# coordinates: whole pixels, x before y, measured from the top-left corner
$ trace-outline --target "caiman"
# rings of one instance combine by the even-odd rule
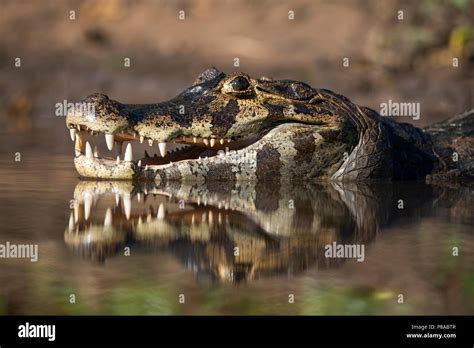
[[[226,74],[212,67],[200,74],[190,87],[171,100],[154,104],[122,104],[102,94],[93,94],[83,100],[83,105],[92,106],[92,112],[74,110],[67,115],[66,122],[75,145],[75,166],[82,178],[149,180],[159,182],[176,180],[199,182],[222,180],[230,182],[250,180],[303,180],[316,179],[342,181],[356,181],[370,179],[408,180],[470,178],[474,175],[473,147],[474,110],[422,130],[407,123],[398,123],[390,117],[383,117],[374,110],[354,104],[347,98],[326,89],[314,88],[302,82],[289,80],[254,79],[243,73]],[[84,138],[85,132],[105,135],[108,150],[118,147],[119,157],[101,157]],[[155,145],[157,154],[133,160],[132,141]],[[125,152],[122,156],[122,142],[128,142]]]

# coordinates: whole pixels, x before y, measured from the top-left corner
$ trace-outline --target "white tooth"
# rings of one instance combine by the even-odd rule
[[[145,165],[145,170],[148,170],[148,165]]]
[[[141,167],[141,160],[139,160],[138,163],[138,167]]]
[[[147,216],[147,221],[148,223],[151,222],[152,218],[151,214],[150,212]]]
[[[163,142],[161,142],[158,144],[160,153],[162,157],[165,157],[166,156],[166,152],[167,144]]]
[[[218,214],[218,224],[221,225],[222,223],[222,217],[220,211]]]
[[[81,128],[80,125],[77,125],[77,130],[79,130],[80,132]]]
[[[94,148],[94,157],[98,158],[99,156],[98,149],[96,145]]]
[[[75,145],[75,154],[76,156],[80,156],[82,152],[82,143],[83,143],[81,135],[78,133],[76,134]]]
[[[153,141],[154,140],[150,139],[148,141],[149,146],[152,146],[153,145]]]
[[[118,206],[119,204],[120,195],[117,193],[115,193],[115,202],[116,204],[114,205]]]
[[[92,204],[92,196],[91,196],[88,194],[86,194],[84,198],[84,204],[85,220],[87,221],[90,215]]]
[[[224,139],[220,139],[220,144],[223,145],[224,143]]]
[[[113,149],[114,145],[114,135],[112,134],[105,134],[105,138],[107,146],[110,152]]]
[[[231,141],[231,139],[227,139],[227,142],[230,143]]]
[[[209,210],[208,217],[210,226],[211,225],[213,224],[213,215],[211,210]]]
[[[86,142],[85,150],[85,154],[87,159],[91,159],[93,158],[93,154],[91,146],[89,142]]]
[[[117,156],[116,161],[116,165],[119,165],[120,163],[120,156]]]
[[[104,220],[104,227],[107,227],[112,226],[112,213],[110,208],[107,208],[107,209]]]
[[[143,223],[141,215],[138,220],[138,225],[142,225]]]
[[[200,196],[199,198],[198,196],[197,201],[198,206],[200,206]]]
[[[196,143],[197,143],[197,138],[195,137],[193,137],[193,142]]]
[[[131,162],[133,160],[132,149],[131,143],[128,143],[125,153],[124,160],[125,161]]]
[[[137,200],[139,204],[141,201],[141,194],[139,193],[137,193]]]
[[[203,143],[207,146],[209,146],[209,140],[207,138],[203,138]]]
[[[74,204],[74,222],[77,223],[78,223],[79,217],[79,205],[76,201]]]
[[[210,140],[210,145],[212,148],[215,144],[215,140],[216,139],[212,138]]]
[[[72,231],[74,228],[74,219],[72,211],[70,214],[69,223],[69,231]]]
[[[206,221],[207,214],[204,212],[203,214],[202,212],[201,221],[203,223],[207,222]]]
[[[128,220],[130,219],[131,209],[131,199],[130,194],[124,194],[123,197],[123,202],[126,218]]]
[[[74,142],[75,138],[75,135],[76,131],[77,130],[73,129],[68,130],[70,131],[70,136],[72,141]]]
[[[160,203],[157,215],[157,219],[159,220],[163,220],[165,217],[165,211],[163,203]]]
[[[200,156],[199,156],[198,160],[201,161],[202,160]]]
[[[144,141],[144,136],[140,136],[140,143],[143,143]]]
[[[195,223],[195,216],[196,215],[192,214],[191,223],[192,224],[194,225]]]

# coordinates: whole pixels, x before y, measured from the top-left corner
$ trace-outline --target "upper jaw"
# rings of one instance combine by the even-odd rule
[[[236,149],[243,148],[259,139],[258,134],[253,138],[238,140],[210,138],[203,138],[192,136],[180,136],[170,137],[169,141],[157,143],[152,139],[141,136],[133,129],[127,128],[113,134],[98,132],[85,126],[68,124],[71,138],[75,144],[75,155],[74,162],[77,170],[81,177],[87,178],[121,180],[153,180],[160,171],[172,171],[178,162],[193,161],[209,161],[221,151],[225,152],[230,149]],[[143,154],[144,149],[146,156],[137,156],[138,153]],[[106,155],[99,154],[99,149],[102,154],[105,150]],[[106,143],[108,150],[104,149]]]

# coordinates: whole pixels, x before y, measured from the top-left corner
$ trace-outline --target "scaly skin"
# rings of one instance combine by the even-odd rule
[[[76,145],[75,166],[82,177],[109,179],[131,179],[164,182],[175,180],[201,183],[222,180],[230,182],[249,180],[253,181],[326,179],[342,181],[373,179],[413,180],[437,177],[473,177],[472,156],[473,112],[438,125],[435,132],[432,128],[424,131],[406,123],[398,123],[365,107],[359,107],[344,97],[328,90],[313,88],[301,82],[288,80],[273,81],[265,78],[253,79],[239,72],[228,76],[212,67],[200,75],[191,87],[167,102],[146,105],[124,104],[111,100],[106,95],[94,94],[83,100],[95,106],[95,113],[83,113],[69,114],[66,121],[68,128],[75,129]],[[185,144],[189,147],[167,155],[164,159],[147,157],[134,161],[127,154],[119,163],[94,157],[91,151],[82,151],[82,131],[109,134],[118,143],[142,139],[156,143]],[[452,153],[460,151],[458,161],[453,164]],[[450,125],[454,122],[462,125],[455,133]]]

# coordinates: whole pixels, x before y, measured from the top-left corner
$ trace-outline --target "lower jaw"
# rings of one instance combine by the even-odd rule
[[[138,166],[133,162],[122,161],[120,164],[110,165],[105,164],[105,161],[97,158],[88,158],[84,155],[79,155],[74,158],[74,162],[76,169],[80,176],[84,178],[95,179],[122,180],[131,180],[133,179]]]
[[[172,166],[172,164],[156,165],[151,165],[146,167],[140,166],[133,161],[121,161],[118,165],[111,160],[96,158],[88,158],[84,155],[75,156],[74,161],[76,169],[80,176],[85,179],[118,180],[138,180],[153,181],[156,175],[158,170],[162,170]]]

